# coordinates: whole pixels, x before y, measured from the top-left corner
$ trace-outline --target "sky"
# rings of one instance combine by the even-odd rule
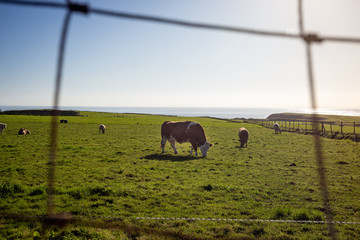
[[[74,13],[71,18],[66,46],[60,95],[60,106],[157,107],[207,107],[272,108],[311,108],[305,46],[302,40],[199,29],[89,14]],[[23,6],[0,3],[0,106],[53,106],[57,57],[61,30],[66,11],[62,9]],[[137,0],[86,1],[93,8],[162,17],[204,23],[271,31],[295,33],[299,32],[296,0]],[[346,109],[360,109],[360,44],[324,42],[312,45],[316,99],[319,108]],[[360,0],[303,0],[304,10],[304,28],[306,32],[314,32],[322,36],[339,36],[360,38]]]

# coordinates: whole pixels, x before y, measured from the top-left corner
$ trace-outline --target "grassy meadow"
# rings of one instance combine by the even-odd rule
[[[25,219],[0,217],[0,239],[216,239],[329,239],[326,225],[313,223],[257,222],[169,220],[137,220],[133,217],[185,218],[258,219],[326,221],[317,171],[313,136],[291,133],[274,134],[273,130],[258,125],[207,118],[190,118],[128,114],[81,112],[81,116],[60,117],[68,120],[68,124],[59,124],[58,148],[56,160],[56,192],[55,201],[56,213],[71,213],[77,220],[63,228],[52,227],[43,233],[41,222],[36,218]],[[47,187],[51,116],[0,115],[0,122],[7,123],[7,128],[0,137],[0,215],[42,216],[46,214],[47,198]],[[322,141],[332,209],[335,221],[360,222],[360,146],[350,140],[324,139]],[[208,141],[214,144],[205,158],[189,156],[190,143],[176,144],[179,154],[175,155],[169,143],[166,144],[165,154],[161,154],[160,141],[160,127],[164,120],[192,120],[200,123],[204,128]],[[360,239],[360,224],[336,224],[338,239]],[[245,127],[251,132],[247,148],[240,148],[237,133],[239,127]],[[31,135],[16,135],[21,127],[31,130]],[[99,124],[106,124],[106,134],[99,134]]]

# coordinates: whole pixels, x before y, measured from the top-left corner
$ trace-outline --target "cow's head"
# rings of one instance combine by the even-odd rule
[[[211,143],[210,145],[210,143],[206,141],[203,145],[200,146],[201,154],[202,152],[202,157],[206,157],[207,153],[207,152],[212,145]]]

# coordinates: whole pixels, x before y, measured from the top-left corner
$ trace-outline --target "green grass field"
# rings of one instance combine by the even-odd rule
[[[257,222],[169,220],[137,220],[133,217],[193,218],[299,220],[326,221],[321,197],[315,155],[313,136],[293,133],[274,134],[273,130],[253,124],[232,122],[207,118],[188,118],[127,114],[81,112],[81,116],[65,117],[70,123],[59,125],[58,149],[56,161],[56,183],[55,210],[59,213],[70,213],[79,219],[64,228],[52,227],[43,233],[41,222],[36,219],[0,218],[0,239],[37,239],[42,237],[46,239],[329,239],[326,225],[313,223]],[[51,117],[42,116],[0,115],[0,122],[7,123],[7,128],[0,136],[0,215],[18,214],[25,216],[38,216],[46,214],[47,198],[47,188]],[[324,153],[332,209],[335,221],[360,222],[360,145],[349,140],[321,139]],[[205,158],[189,156],[190,143],[177,144],[179,154],[175,155],[168,142],[165,154],[161,154],[160,141],[160,127],[164,120],[186,120],[197,121],[203,126],[208,139],[213,145]],[[360,239],[360,224],[336,224],[338,239]],[[245,127],[251,132],[247,148],[240,148],[237,133],[239,127]],[[32,135],[16,135],[21,127],[29,129]],[[106,134],[99,134],[98,128],[101,123],[107,126]]]

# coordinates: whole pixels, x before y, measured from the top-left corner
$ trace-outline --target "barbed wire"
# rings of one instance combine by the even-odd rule
[[[54,214],[55,210],[54,202],[55,192],[55,164],[57,147],[58,123],[57,119],[59,114],[58,107],[62,77],[62,71],[67,33],[69,27],[71,14],[74,12],[79,12],[85,14],[91,13],[101,15],[151,22],[211,30],[274,37],[279,37],[295,39],[301,39],[305,42],[306,48],[306,56],[311,103],[313,111],[317,109],[316,97],[314,84],[311,43],[320,43],[325,41],[351,43],[360,43],[360,38],[341,37],[331,36],[320,36],[314,33],[305,33],[303,23],[303,13],[302,0],[298,0],[299,33],[295,34],[290,34],[286,32],[270,31],[236,27],[222,25],[210,24],[179,20],[154,16],[135,14],[125,12],[113,11],[91,8],[86,4],[82,4],[74,3],[69,0],[64,3],[51,3],[42,1],[0,0],[0,3],[57,8],[67,9],[66,15],[64,20],[59,47],[55,90],[53,108],[53,116],[51,128],[51,132],[48,183],[49,187],[47,210],[47,216],[38,217],[34,216],[36,218],[45,218],[58,220],[62,218]],[[176,218],[154,217],[100,217],[98,218],[115,219],[152,220],[178,220],[201,221],[226,221],[249,222],[270,222],[303,223],[320,223],[327,224],[330,237],[336,239],[336,232],[334,224],[360,224],[357,222],[345,222],[333,221],[325,172],[325,167],[320,139],[320,136],[314,134],[318,175],[320,184],[324,208],[327,221],[283,220],[249,219],[227,219],[205,218]],[[319,119],[317,114],[312,114],[313,121],[318,121]],[[79,216],[73,216],[69,218],[82,218]],[[315,132],[319,126],[315,125]],[[47,228],[46,224],[42,227]]]
[[[290,33],[286,32],[261,30],[222,25],[202,23],[198,22],[179,20],[175,19],[139,14],[134,14],[126,12],[105,10],[97,8],[92,8],[87,4],[80,4],[69,1],[66,3],[54,3],[42,1],[5,0],[0,0],[0,3],[45,7],[65,9],[72,12],[79,12],[85,14],[91,13],[95,14],[136,20],[182,26],[186,27],[199,28],[210,30],[231,32],[272,37],[279,37],[297,39],[302,39],[308,42],[321,42],[328,41],[333,42],[360,43],[360,38],[335,36],[323,36],[313,33],[306,33],[300,30],[300,33]]]
[[[322,146],[319,135],[315,133],[314,138],[317,169],[318,175],[321,188],[321,193],[326,217],[328,221],[327,223],[328,229],[329,234],[332,239],[337,239],[337,235],[333,221],[333,216],[330,204],[328,187],[326,174],[325,171],[325,167],[322,150]],[[309,86],[311,105],[312,108],[315,112],[317,109],[317,101],[315,92],[315,88],[313,70],[312,56],[311,45],[313,41],[304,38],[306,49],[306,61],[307,65]],[[298,0],[298,14],[300,35],[304,33],[303,18],[303,7],[302,0]],[[318,114],[314,113],[312,116],[312,120],[316,123],[319,119]],[[319,128],[318,124],[314,124],[314,132],[319,132]]]

